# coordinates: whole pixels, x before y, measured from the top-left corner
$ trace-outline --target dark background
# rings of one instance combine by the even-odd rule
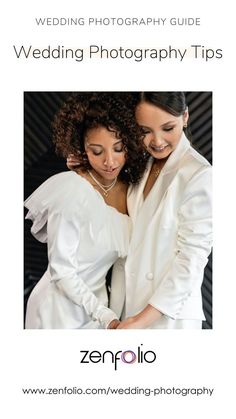
[[[54,150],[51,139],[52,136],[51,125],[54,115],[61,105],[71,92],[24,92],[24,151],[25,161],[24,186],[25,184],[24,195],[26,199],[39,185],[52,175],[62,171],[68,170],[64,160],[56,156]],[[192,136],[192,142],[195,148],[212,164],[212,92],[185,92],[190,115],[190,128]],[[24,261],[25,284],[24,299],[24,308],[31,291],[46,269],[47,265],[47,249],[46,244],[42,244],[32,237],[30,232],[31,220],[25,220]],[[206,320],[203,324],[204,329],[212,329],[212,258],[210,257],[209,262],[205,270],[205,274],[202,288],[203,300],[203,304]]]

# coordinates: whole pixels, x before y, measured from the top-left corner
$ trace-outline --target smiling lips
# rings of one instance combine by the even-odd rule
[[[167,145],[165,145],[158,147],[154,145],[151,145],[150,148],[155,151],[157,152],[161,152],[167,147],[169,146]]]

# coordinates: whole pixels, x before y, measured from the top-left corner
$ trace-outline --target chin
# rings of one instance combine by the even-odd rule
[[[168,158],[171,153],[170,151],[168,152],[160,152],[152,153],[152,157],[156,159],[161,159],[159,160],[163,159]]]
[[[117,177],[119,173],[118,174],[110,173],[104,173],[100,175],[105,179],[113,180]]]

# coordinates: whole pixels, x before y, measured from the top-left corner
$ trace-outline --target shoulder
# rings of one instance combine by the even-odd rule
[[[198,177],[203,178],[201,177],[211,178],[212,174],[212,167],[208,160],[204,157],[197,151],[191,146],[189,148],[184,155],[179,163],[179,174],[180,174],[185,177],[187,181],[191,180],[193,178]]]
[[[192,164],[192,166],[198,169],[201,168],[209,168],[207,169],[211,170],[211,165],[207,159],[200,154],[197,150],[192,147],[194,146],[190,146],[190,147],[187,151],[183,159],[183,161],[187,164]]]
[[[199,153],[192,147],[190,147],[183,160],[183,165],[180,171],[181,173],[181,177],[183,180],[183,201],[187,200],[193,197],[198,197],[198,202],[201,202],[202,207],[204,202],[208,202],[210,209],[212,197],[212,167],[210,163]],[[196,209],[198,206],[196,203]]]
[[[69,172],[62,172],[48,178],[37,190],[39,191],[40,189],[48,192],[51,190],[59,193],[59,191],[66,191],[66,190],[70,191],[78,187],[78,186],[81,181],[81,176],[77,175],[76,173],[72,171],[67,171]]]
[[[53,212],[62,213],[67,215],[76,213],[78,215],[82,211],[95,206],[96,208],[101,205],[101,201],[92,187],[82,176],[70,171],[71,172],[63,172],[51,177],[42,184],[25,202],[26,208],[30,209],[34,208],[36,212],[38,211],[47,210],[49,214]]]

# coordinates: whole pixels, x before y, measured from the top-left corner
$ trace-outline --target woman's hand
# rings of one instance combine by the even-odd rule
[[[66,163],[68,168],[71,170],[73,170],[79,166],[80,164],[79,160],[72,154],[68,155]]]
[[[118,329],[144,329],[149,327],[155,321],[161,318],[162,317],[162,313],[151,305],[148,305],[146,308],[136,315],[128,318],[123,321],[121,321],[117,328]]]
[[[121,321],[117,328],[118,329],[138,329],[142,328],[142,327],[139,322],[137,316],[133,316],[135,317],[130,317],[126,319],[123,321]]]
[[[107,329],[115,329],[119,326],[120,322],[118,319],[115,319],[111,321],[107,327]]]

